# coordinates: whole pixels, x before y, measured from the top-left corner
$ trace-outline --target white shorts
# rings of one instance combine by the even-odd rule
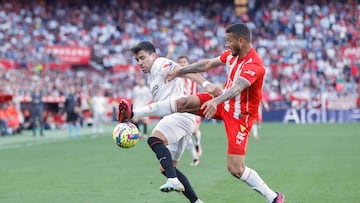
[[[173,161],[175,161],[179,162],[188,144],[190,137],[186,136],[182,138],[177,142],[173,144],[167,145],[167,147],[172,157]]]
[[[196,126],[196,120],[195,115],[188,113],[174,113],[169,115],[162,118],[158,123],[153,130],[157,130],[161,132],[166,138],[168,142],[168,148],[172,155],[173,160],[177,160],[180,159],[186,147],[186,145]]]

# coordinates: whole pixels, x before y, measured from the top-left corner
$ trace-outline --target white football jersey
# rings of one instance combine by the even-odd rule
[[[184,143],[188,140],[195,128],[196,122],[195,115],[188,113],[173,113],[163,117],[153,129],[161,132],[166,138],[169,146],[173,144],[173,146],[169,149],[172,156],[178,162],[186,147]],[[177,63],[169,59],[163,57],[159,57],[154,61],[153,65],[149,74],[149,84],[151,92],[153,96],[154,102],[161,101],[165,101],[171,99],[175,99],[186,96],[184,82],[183,78],[177,78],[167,83],[164,82],[164,77],[167,72],[174,69]]]
[[[165,84],[164,79],[165,73],[173,69],[177,63],[169,59],[162,57],[158,57],[154,62],[151,69],[149,76],[149,84],[151,92],[153,96],[154,102],[170,99],[176,99],[185,96],[184,92],[184,83],[182,78],[176,78],[173,80]]]
[[[92,108],[94,112],[101,113],[105,113],[106,111],[107,102],[107,98],[103,96],[99,95],[95,95],[92,99]]]

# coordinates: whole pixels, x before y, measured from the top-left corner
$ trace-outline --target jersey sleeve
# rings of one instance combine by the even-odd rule
[[[177,64],[177,63],[169,59],[165,58],[161,58],[161,59],[159,63],[159,71],[161,74],[165,74],[165,73],[174,69],[174,68]]]
[[[231,50],[226,50],[220,55],[220,59],[222,63],[226,63],[226,61],[227,57],[231,54]]]
[[[250,82],[250,84],[253,84],[256,80],[264,75],[265,71],[265,67],[259,65],[259,64],[252,63],[248,63],[244,65],[240,73],[240,76],[244,78]]]

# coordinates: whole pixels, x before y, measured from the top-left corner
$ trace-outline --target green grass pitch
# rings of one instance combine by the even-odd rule
[[[24,132],[22,136],[0,137],[0,203],[30,202],[39,203],[113,203],[183,203],[187,202],[185,198],[177,193],[163,193],[159,192],[159,186],[165,182],[165,178],[160,174],[158,161],[143,139],[133,149],[120,149],[113,143],[111,132],[113,124],[107,127],[107,132],[99,136],[91,136],[91,128],[83,128],[81,137],[71,139],[67,137],[67,131],[46,131],[46,137],[32,137],[30,132]],[[283,192],[286,196],[286,202],[299,203],[329,203],[334,202],[351,203],[360,202],[360,127],[359,123],[339,124],[318,124],[304,125],[272,123],[264,123],[260,131],[260,140],[256,141],[250,136],[248,146],[247,165],[256,170],[272,189]],[[189,152],[185,153],[178,167],[187,175],[200,198],[207,203],[261,203],[266,202],[263,198],[241,181],[234,178],[228,173],[226,166],[226,140],[222,124],[203,123],[201,127],[202,132],[203,154],[199,166],[195,167],[188,166],[191,160]]]

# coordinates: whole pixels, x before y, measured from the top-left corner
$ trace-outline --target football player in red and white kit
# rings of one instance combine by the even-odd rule
[[[196,125],[195,129],[193,133],[194,141],[193,139],[189,139],[189,140],[186,147],[190,152],[192,156],[193,160],[190,165],[192,166],[196,166],[199,164],[201,155],[202,155],[201,138],[200,123],[201,125],[201,118],[200,116],[196,116]],[[186,90],[185,95],[190,96],[198,93],[198,84],[190,79],[184,77],[185,92]],[[184,56],[179,56],[177,61],[180,66],[183,67],[190,64],[189,62],[189,58],[187,56],[183,55]]]
[[[227,160],[227,168],[232,175],[246,183],[265,198],[268,203],[281,203],[285,201],[285,196],[279,192],[274,192],[254,170],[245,165],[245,158],[249,133],[253,123],[258,113],[258,108],[262,95],[262,89],[265,70],[261,57],[256,52],[251,43],[251,34],[249,29],[245,24],[239,23],[230,26],[226,30],[226,45],[228,49],[219,56],[211,59],[205,59],[181,68],[176,68],[166,73],[165,77],[165,81],[170,81],[175,78],[190,73],[203,72],[215,67],[226,65],[226,79],[223,92],[219,97],[213,97],[207,93],[202,93],[160,103],[155,103],[150,107],[146,107],[132,110],[126,99],[119,103],[119,112],[118,117],[119,121],[129,120],[132,117],[140,117],[148,114],[161,116],[170,114],[176,112],[189,112],[207,118],[213,118],[223,120],[225,126],[228,143]],[[208,89],[215,85],[207,81],[203,81],[202,86]]]

